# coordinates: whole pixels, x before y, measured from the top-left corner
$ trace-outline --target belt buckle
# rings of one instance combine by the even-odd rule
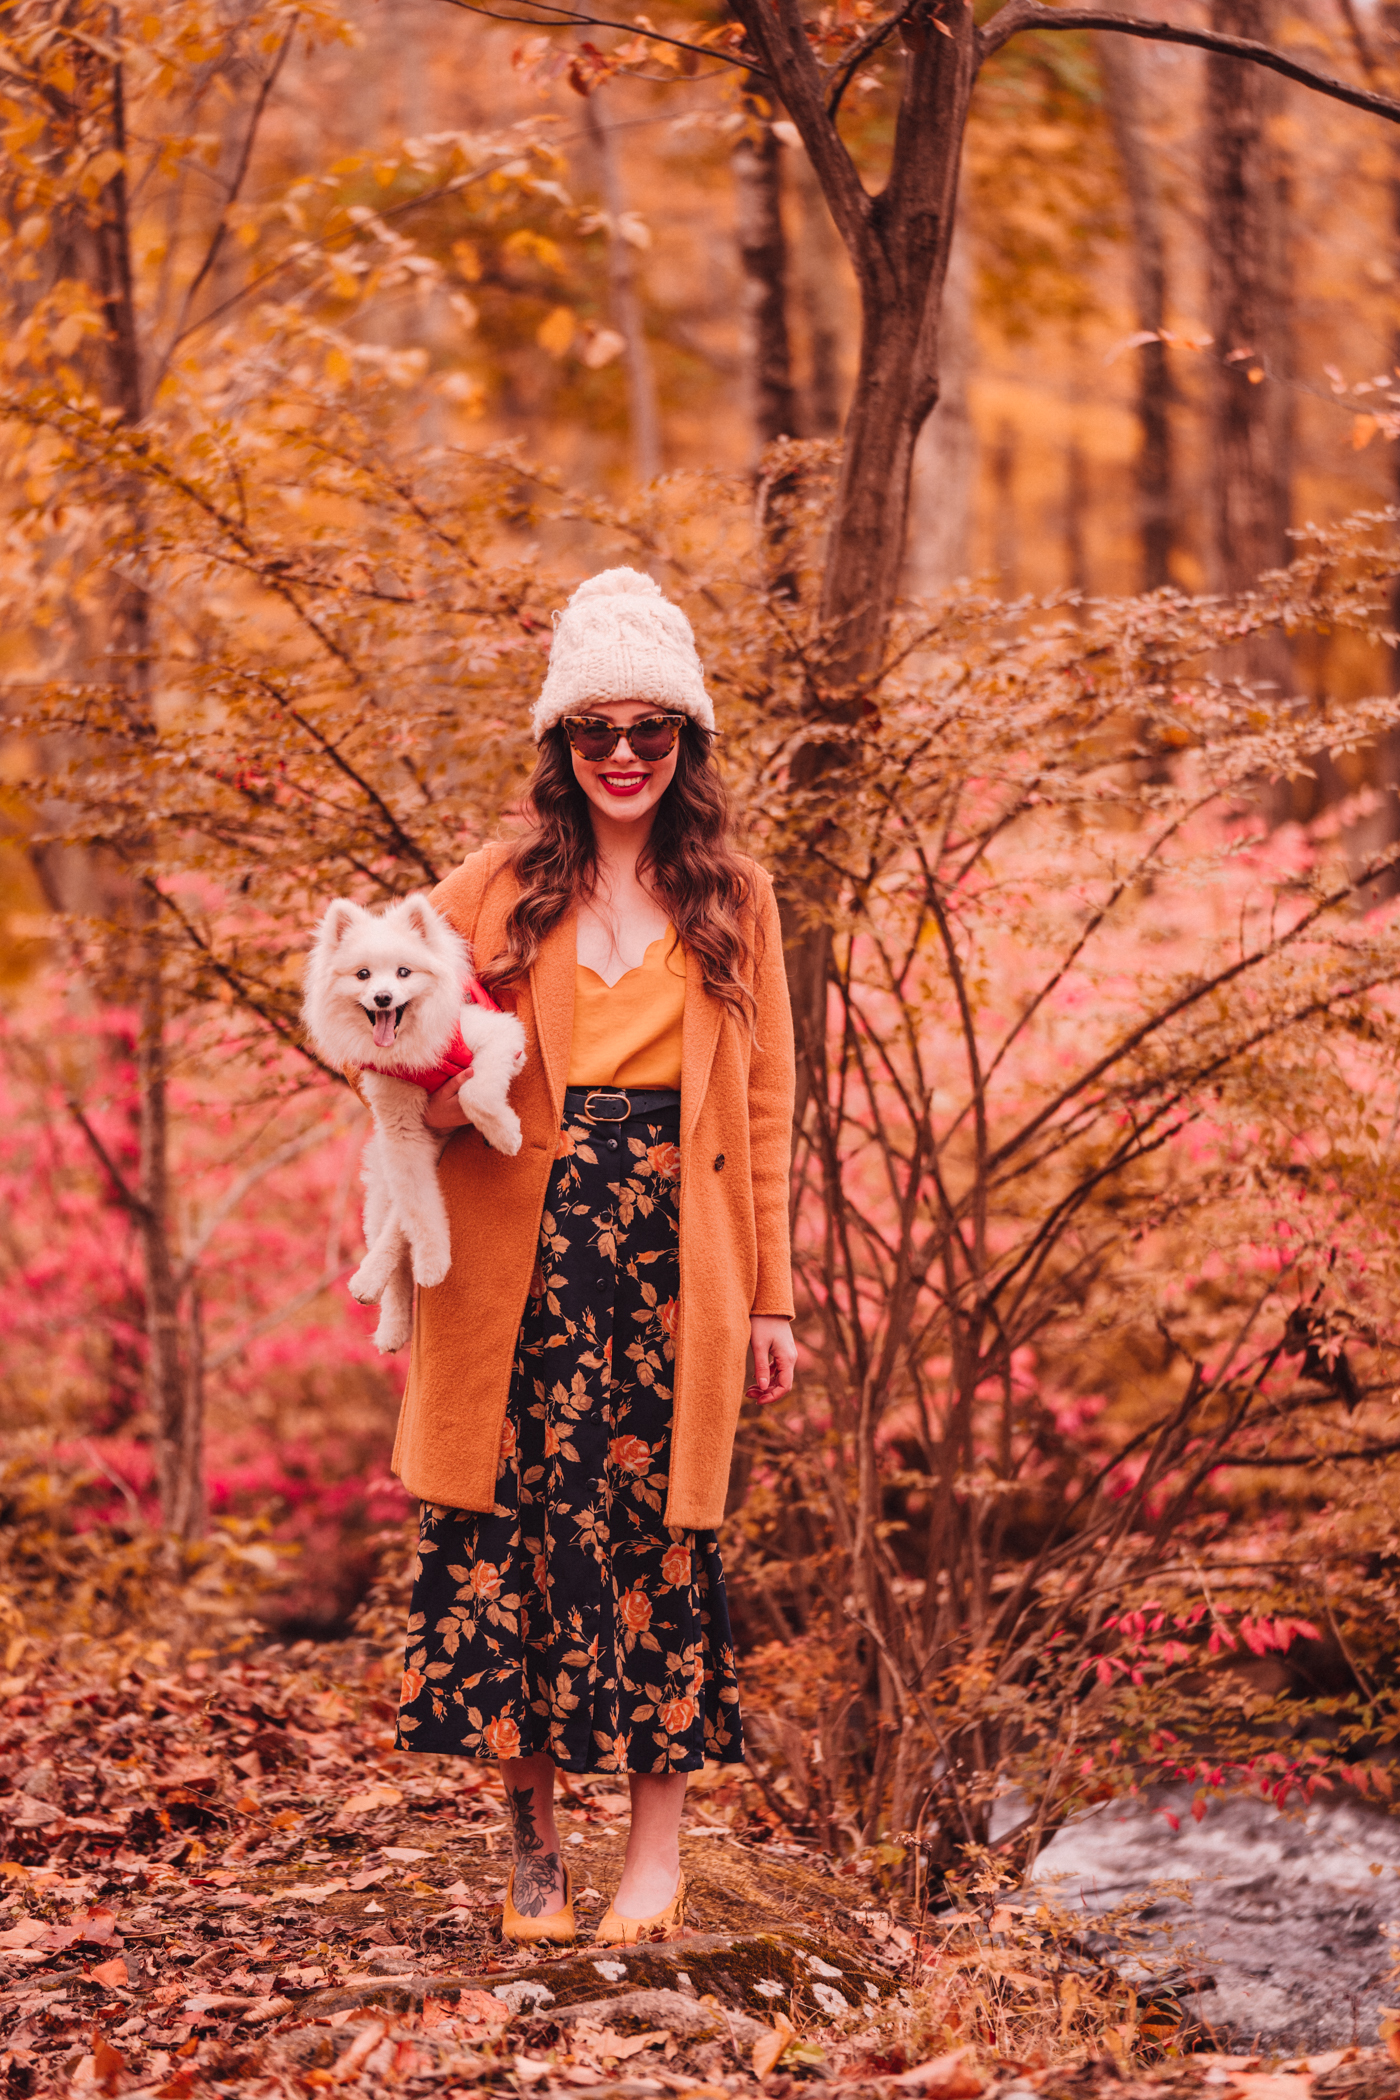
[[[629,1118],[631,1111],[631,1104],[627,1095],[616,1090],[596,1089],[590,1091],[585,1098],[584,1113],[589,1122],[620,1122]],[[615,1111],[604,1109],[595,1109],[594,1102],[621,1103],[620,1108]]]

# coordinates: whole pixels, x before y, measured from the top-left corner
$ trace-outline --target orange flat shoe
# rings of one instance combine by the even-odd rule
[[[628,1918],[618,1913],[611,1901],[593,1936],[597,1944],[624,1945],[634,1943],[647,1933],[658,1930],[679,1930],[683,1924],[686,1884],[683,1870],[678,1877],[676,1890],[668,1906],[653,1916],[641,1919]]]
[[[565,1900],[562,1908],[557,1912],[537,1917],[526,1917],[517,1910],[513,1896],[514,1875],[515,1869],[512,1865],[503,1905],[502,1930],[503,1938],[519,1943],[566,1943],[574,1940],[577,1932],[574,1908],[572,1880],[569,1869],[565,1866]]]

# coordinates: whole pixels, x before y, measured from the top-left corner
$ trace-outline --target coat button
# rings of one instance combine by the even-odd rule
[[[725,1163],[725,1155],[721,1153],[715,1157],[713,1165],[716,1172],[720,1171],[723,1167]]]

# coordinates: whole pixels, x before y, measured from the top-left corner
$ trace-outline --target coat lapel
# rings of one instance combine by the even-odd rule
[[[707,990],[699,962],[693,951],[686,949],[686,995],[682,1029],[682,1145],[693,1131],[706,1091],[724,1013],[723,1004]]]
[[[577,914],[571,911],[555,925],[542,943],[530,971],[531,995],[536,1035],[557,1122],[562,1122],[565,1090],[571,1053],[577,954]]]

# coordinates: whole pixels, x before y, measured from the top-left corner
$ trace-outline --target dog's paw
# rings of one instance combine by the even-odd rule
[[[477,1124],[491,1147],[506,1156],[514,1156],[519,1153],[522,1143],[522,1132],[518,1117],[512,1111],[506,1110],[489,1117],[482,1117]]]
[[[448,1274],[451,1264],[450,1249],[431,1248],[415,1249],[412,1264],[414,1281],[421,1287],[432,1287],[442,1282]]]
[[[348,1280],[347,1288],[350,1295],[356,1302],[365,1305],[378,1304],[383,1290],[383,1281],[377,1272],[378,1264],[372,1270],[368,1258]]]
[[[395,1353],[406,1345],[411,1338],[411,1319],[407,1318],[396,1308],[392,1313],[387,1306],[382,1314],[374,1339],[375,1348],[381,1353]]]

